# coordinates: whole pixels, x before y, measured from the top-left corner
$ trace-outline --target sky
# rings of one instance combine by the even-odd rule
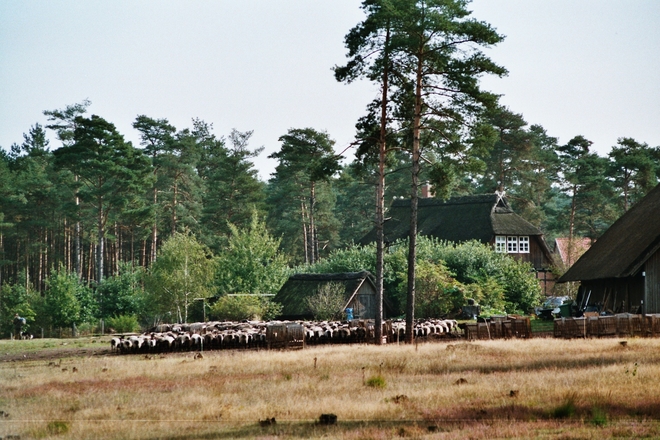
[[[355,123],[378,92],[377,86],[364,81],[346,85],[335,81],[331,68],[346,62],[344,35],[364,18],[359,0],[179,0],[121,0],[88,2],[76,0],[4,0],[0,2],[0,147],[6,149],[19,142],[35,123],[47,124],[43,111],[61,109],[89,98],[92,103],[87,114],[96,114],[115,124],[124,137],[138,146],[140,137],[131,126],[137,115],[168,119],[177,129],[191,127],[193,117],[213,124],[215,136],[226,136],[234,129],[254,132],[250,142],[251,148],[266,148],[254,161],[262,180],[267,180],[277,164],[266,156],[280,149],[278,138],[292,128],[310,127],[328,132],[338,152],[345,150],[354,138]],[[598,153],[605,156],[621,136],[660,147],[660,2],[653,0],[474,0],[469,6],[475,18],[487,22],[507,38],[486,54],[509,71],[507,78],[483,78],[483,88],[501,95],[501,103],[565,143],[578,134],[588,138]],[[50,147],[55,150],[60,144],[52,135]]]

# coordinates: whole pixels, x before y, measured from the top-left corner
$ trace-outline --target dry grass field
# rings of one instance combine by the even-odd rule
[[[660,339],[629,339],[624,347],[619,339],[565,340],[546,339],[432,343],[409,346],[326,346],[294,351],[228,351],[204,352],[201,358],[193,353],[121,356],[109,353],[107,342],[80,343],[76,351],[56,340],[0,341],[0,438],[116,439],[319,438],[377,439],[406,438],[478,439],[483,438],[660,438]],[[337,414],[337,423],[327,427],[316,422],[322,413]],[[275,417],[275,424],[258,423]]]

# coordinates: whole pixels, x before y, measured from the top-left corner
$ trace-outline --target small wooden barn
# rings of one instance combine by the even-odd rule
[[[352,308],[354,319],[375,319],[377,307],[376,298],[376,289],[373,277],[368,271],[357,272],[338,273],[328,274],[294,274],[288,279],[274,298],[274,301],[280,303],[283,307],[281,319],[295,320],[302,319],[313,319],[313,316],[307,305],[307,298],[316,294],[321,286],[331,283],[341,284],[344,288],[344,297],[345,301],[343,309]]]
[[[601,309],[614,312],[647,313],[660,313],[660,185],[655,188],[614,223],[575,263],[559,280],[559,282],[581,282],[576,303],[583,308],[587,305],[599,305]]]
[[[430,197],[418,199],[418,234],[458,243],[473,240],[492,245],[497,252],[507,253],[518,259],[531,263],[536,270],[545,273],[553,264],[553,257],[541,231],[536,227],[513,212],[504,195],[498,193],[464,196],[451,198],[446,201]],[[401,199],[393,202],[387,214],[390,219],[385,224],[385,242],[391,242],[409,236],[410,220],[410,199]],[[375,228],[361,239],[359,243],[366,244],[376,240]]]

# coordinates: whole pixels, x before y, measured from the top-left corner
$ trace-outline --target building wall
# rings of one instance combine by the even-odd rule
[[[375,319],[376,313],[376,293],[368,282],[364,282],[351,302],[349,306],[353,308],[353,314],[355,319]]]
[[[585,302],[589,297],[588,305],[602,305],[602,310],[617,313],[638,313],[640,307],[644,298],[645,281],[641,274],[632,277],[582,281],[579,294],[576,301],[579,306]]]
[[[645,304],[644,313],[660,313],[660,251],[658,251],[648,259],[645,265]]]

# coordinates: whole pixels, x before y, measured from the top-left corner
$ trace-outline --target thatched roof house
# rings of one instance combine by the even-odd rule
[[[376,312],[376,289],[372,275],[366,271],[354,272],[327,274],[295,274],[290,277],[273,299],[283,306],[281,318],[293,320],[300,319],[312,319],[313,316],[307,305],[307,298],[316,294],[321,286],[333,283],[341,284],[344,288],[344,308],[352,308],[354,319],[374,319]]]
[[[581,285],[577,300],[583,307],[587,300],[589,305],[600,304],[604,310],[628,312],[660,313],[660,184],[650,192],[614,223],[568,271],[560,278],[558,282],[580,281]]]
[[[485,244],[492,244],[498,252],[508,253],[517,258],[529,262],[539,271],[552,267],[553,261],[551,252],[544,239],[543,234],[539,229],[515,213],[514,213],[503,194],[493,193],[493,194],[453,197],[446,201],[434,198],[420,198],[418,206],[418,234],[458,243],[476,239]],[[385,224],[385,241],[389,242],[408,237],[410,225],[410,199],[394,200],[387,214],[390,218]],[[364,244],[377,240],[375,228],[359,241]]]

